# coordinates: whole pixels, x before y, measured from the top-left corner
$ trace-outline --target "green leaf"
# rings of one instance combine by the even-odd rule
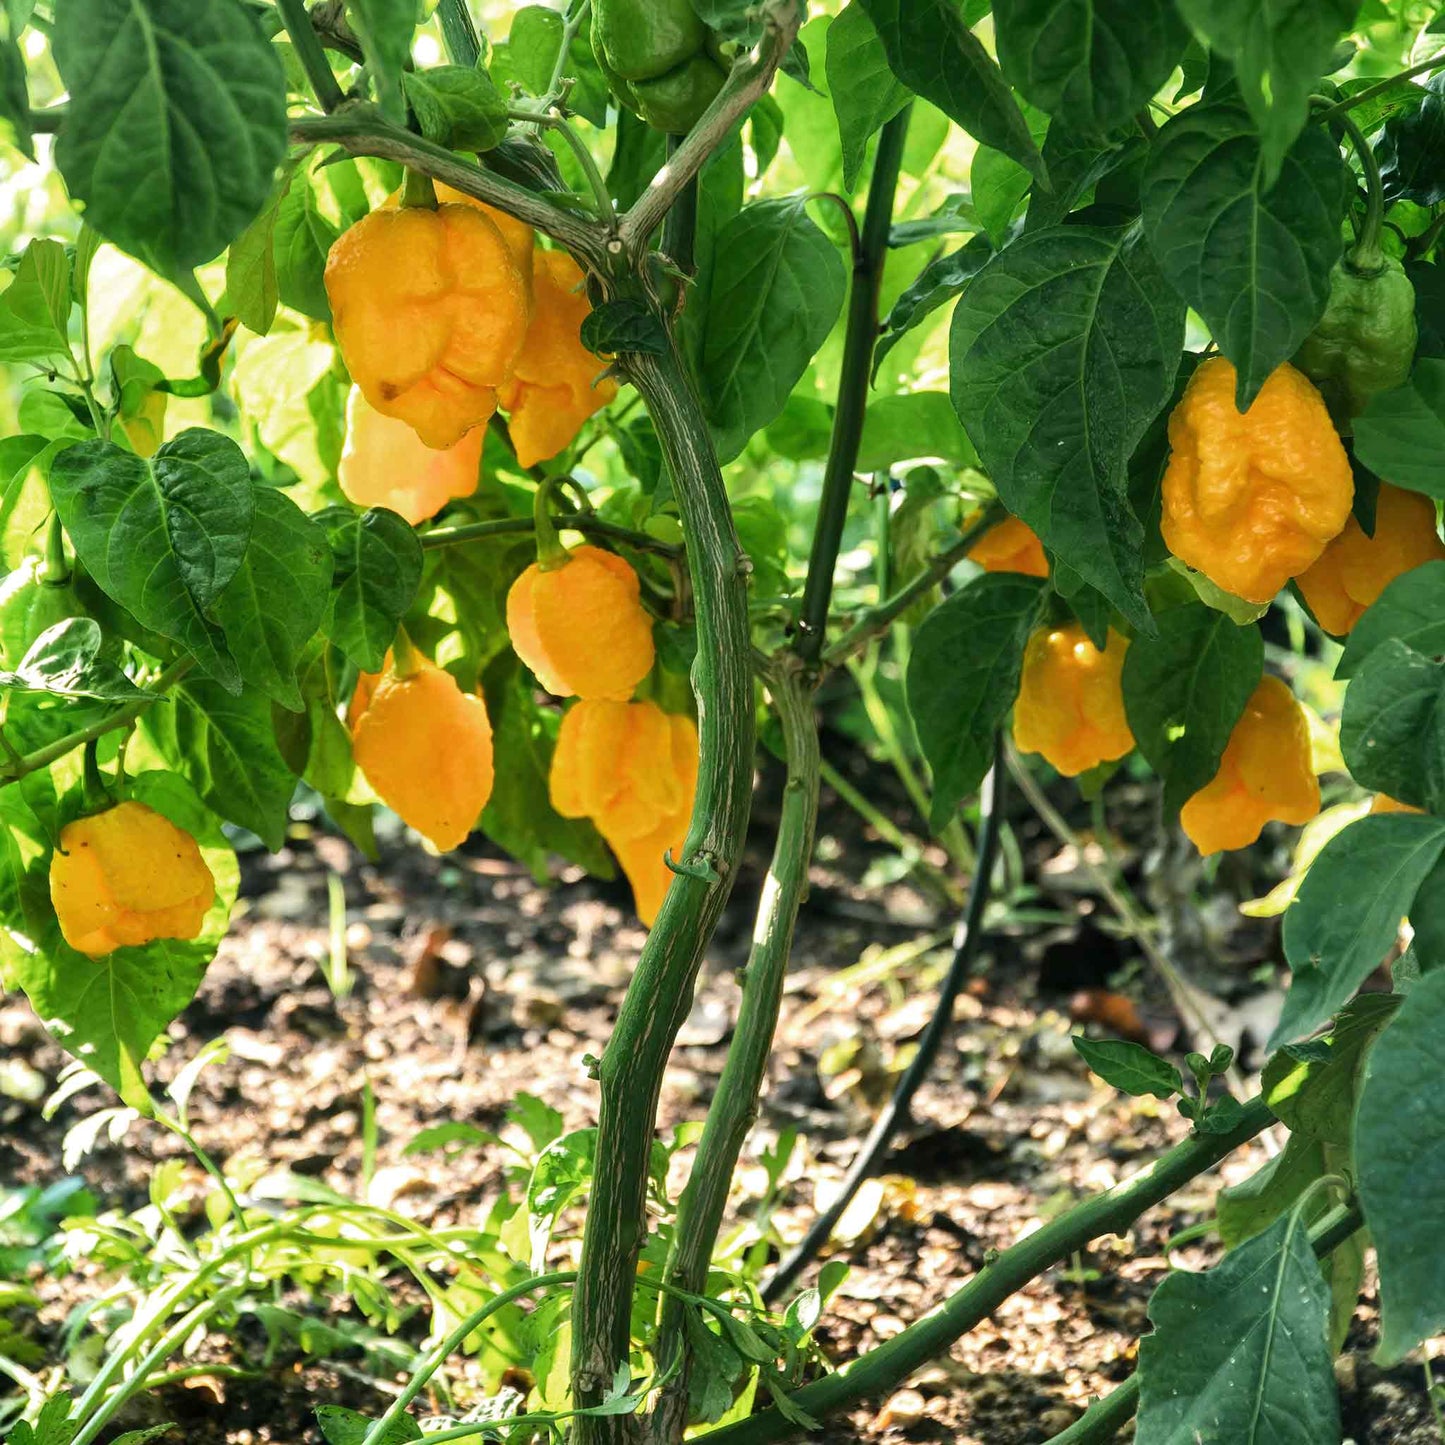
[[[1217,56],[1229,61],[1249,112],[1261,136],[1266,184],[1273,182],[1290,147],[1309,121],[1309,99],[1321,78],[1333,68],[1337,43],[1353,24],[1360,0],[1241,0],[1178,0],[1178,9],[1195,33]]]
[[[1126,652],[1121,680],[1126,713],[1139,750],[1165,783],[1164,805],[1172,814],[1215,776],[1230,736],[1263,673],[1263,639],[1257,627],[1239,627],[1221,613],[1199,604],[1169,609],[1157,617],[1157,636],[1134,638]]]
[[[1171,0],[995,0],[994,17],[999,62],[1006,77],[1030,103],[1079,130],[1101,135],[1133,119],[1171,75],[1187,44],[1188,34]]]
[[[579,340],[586,349],[598,355],[614,355],[623,351],[663,356],[668,348],[668,339],[663,324],[654,311],[642,302],[629,297],[601,304],[590,311],[581,324]]]
[[[874,363],[875,379],[881,372],[884,358],[903,337],[936,311],[958,296],[995,253],[987,237],[980,235],[973,238],[960,248],[929,263],[900,295],[890,311],[875,350]]]
[[[341,1406],[323,1405],[316,1408],[317,1421],[328,1445],[360,1445],[376,1421],[372,1418]],[[384,1431],[379,1438],[379,1445],[406,1445],[411,1442],[423,1439],[423,1433],[414,1418],[404,1414]]]
[[[176,276],[214,258],[261,210],[286,146],[286,86],[278,54],[261,33],[249,9],[236,0],[56,0],[53,46],[55,60],[70,97],[69,110],[55,145],[56,161],[72,197],[85,205],[86,221],[106,238],[165,276]]]
[[[875,398],[867,408],[856,467],[857,471],[882,471],[906,460],[935,459],[964,467],[977,466],[978,458],[961,425],[947,393],[939,391],[918,391]]]
[[[540,97],[547,92],[555,68],[564,30],[564,19],[560,10],[547,5],[524,5],[513,14],[505,45],[499,49],[492,65],[492,76],[505,92],[506,80],[513,77],[531,94]],[[568,97],[569,107],[600,128],[607,124],[608,86],[592,50],[586,25],[573,37],[564,74],[576,81]]]
[[[1445,168],[1441,159],[1441,149],[1445,136],[1445,78],[1436,73],[1421,85],[1412,81],[1400,87],[1405,104],[1401,112],[1386,120],[1379,159],[1387,200],[1405,199],[1423,206],[1434,206],[1445,198]],[[1357,112],[1356,117],[1370,134],[1370,129]]]
[[[1445,851],[1445,822],[1422,815],[1370,815],[1350,825],[1330,840],[1315,861],[1284,917],[1283,938],[1286,957],[1294,975],[1270,1048],[1308,1036],[1325,1024],[1387,955],[1395,943],[1400,921],[1408,912],[1421,883]]]
[[[323,620],[330,592],[332,558],[327,532],[278,489],[257,488],[252,534],[241,568],[213,606],[211,616],[223,630],[244,682],[293,710],[302,706],[295,673],[301,653]]]
[[[859,0],[873,22],[893,72],[903,84],[943,112],[977,140],[1009,156],[1042,180],[1047,179],[1042,158],[1022,113],[998,67],[977,37],[972,34],[960,9],[950,0]]]
[[[402,82],[403,71],[410,58],[412,42],[418,16],[416,0],[348,0],[347,10],[357,35],[383,111],[395,123],[403,123],[406,118]]]
[[[71,617],[46,629],[35,639],[14,672],[0,671],[0,688],[77,698],[122,702],[155,695],[135,685],[114,661],[102,655],[105,641],[99,624],[89,617]]]
[[[8,286],[0,295],[0,361],[45,365],[58,361],[69,361],[68,325],[71,306],[71,264],[61,243],[49,238],[30,241]]]
[[[0,121],[9,125],[12,143],[32,162],[36,159],[30,116],[27,77],[25,59],[12,33],[0,39]]]
[[[1072,1035],[1072,1043],[1091,1071],[1105,1082],[1131,1096],[1150,1095],[1159,1099],[1167,1099],[1183,1091],[1183,1079],[1176,1067],[1140,1044],[1123,1040],[1092,1040],[1080,1035]]]
[[[217,433],[193,427],[170,440],[148,461],[103,440],[82,441],[57,455],[50,469],[50,488],[54,504],[80,559],[99,587],[149,628],[185,646],[211,676],[231,688],[239,685],[236,667],[209,612],[240,569],[251,534],[255,508],[254,490],[245,456],[233,441]]]
[[[954,312],[950,342],[951,388],[955,406],[1006,507],[1033,528],[1048,549],[1106,596],[1138,629],[1152,631],[1153,623],[1142,597],[1142,527],[1130,508],[1127,492],[1129,458],[1156,414],[1169,400],[1183,342],[1184,307],[1169,292],[1147,251],[1130,231],[1067,226],[1024,234],[988,263],[964,292]]]
[[[26,1421],[19,1422],[6,1440],[6,1445],[69,1445],[79,1430],[81,1422],[79,1418],[71,1419],[72,1398],[68,1392],[63,1392],[48,1399],[42,1408],[34,1428]]]
[[[1383,644],[1394,639],[1427,656],[1445,654],[1445,560],[1421,565],[1393,579],[1360,618],[1351,632],[1336,671],[1337,678],[1349,678],[1358,673],[1368,657]]]
[[[856,186],[864,165],[868,140],[907,104],[911,93],[893,76],[884,48],[861,0],[851,0],[827,28],[825,77],[838,124],[843,163],[844,188],[851,192]]]
[[[272,238],[276,287],[280,302],[312,319],[330,323],[331,309],[324,283],[326,257],[341,231],[321,212],[310,173],[302,172],[296,176],[280,198],[275,211]]]
[[[1229,1251],[1260,1233],[1283,1214],[1313,1182],[1327,1172],[1322,1142],[1312,1136],[1290,1133],[1283,1150],[1245,1180],[1221,1190],[1216,1204],[1216,1217],[1222,1241]]]
[[[262,336],[268,333],[274,320],[279,302],[279,288],[275,255],[275,233],[281,204],[291,183],[292,172],[288,169],[280,186],[257,217],[232,243],[227,252],[226,269],[226,295],[229,308],[247,328]]]
[[[284,844],[290,802],[296,783],[276,744],[270,706],[261,692],[248,689],[238,697],[205,680],[187,676],[171,690],[166,701],[146,710],[141,724],[167,763],[186,774],[208,806],[223,818],[255,833],[273,853]]]
[[[832,328],[842,308],[848,283],[836,246],[808,216],[803,196],[753,202],[725,224],[716,238],[714,268],[699,382],[722,462],[736,457],[751,436],[778,416],[792,390]]]
[[[1445,811],[1445,668],[1396,639],[1390,639],[1371,651],[1347,688],[1341,720],[1340,745],[1347,766],[1359,785],[1433,812]]]
[[[907,671],[907,701],[921,748],[935,775],[931,822],[936,832],[948,823],[961,800],[977,788],[994,760],[994,737],[1016,699],[1025,645],[1036,622],[1045,589],[1041,580],[1016,574],[994,573],[978,576],[937,607],[919,627],[914,638]]]
[[[491,151],[505,136],[508,128],[507,101],[486,71],[454,65],[446,65],[404,73],[403,90],[426,138],[449,148],[479,152]]]
[[[1157,1288],[1148,1307],[1155,1329],[1141,1341],[1139,1352],[1140,1406],[1136,1445],[1196,1445],[1206,1440],[1237,1445],[1322,1445],[1340,1440],[1339,1410],[1328,1338],[1329,1295],[1310,1245],[1306,1221],[1295,1211],[1229,1254],[1207,1273],[1172,1273]]]
[[[155,809],[194,836],[217,885],[217,895],[199,936],[193,940],[157,940],[144,946],[121,948],[100,959],[78,953],[65,943],[51,909],[42,929],[31,933],[32,947],[12,954],[10,971],[53,1036],[133,1106],[148,1112],[150,1103],[140,1067],[167,1026],[189,1004],[227,926],[239,879],[234,856],[213,818],[200,805],[183,777],[152,770],[132,777],[126,795]],[[48,851],[29,866],[42,887],[49,864]]]
[[[1367,469],[1399,486],[1437,498],[1445,497],[1445,479],[1439,466],[1440,447],[1445,446],[1445,359],[1425,358],[1417,362],[1409,380],[1403,386],[1373,396],[1354,422],[1354,455]]]
[[[1358,1189],[1365,1217],[1375,1241],[1380,1281],[1381,1327],[1377,1359],[1384,1365],[1394,1364],[1421,1341],[1445,1328],[1445,1256],[1439,1224],[1439,1203],[1445,1195],[1445,1117],[1440,1108],[1440,1085],[1445,1076],[1445,970],[1424,975],[1410,990],[1394,1019],[1379,1037],[1366,1062],[1354,1134]]]
[[[398,514],[384,509],[372,509],[359,516],[343,508],[330,508],[316,516],[328,533],[333,556],[333,589],[325,624],[327,634],[356,665],[366,671],[378,671],[391,644],[399,621],[409,608],[421,578],[423,554],[415,533]]]
[[[1339,150],[1323,127],[1308,127],[1287,153],[1277,185],[1268,183],[1261,141],[1241,103],[1232,99],[1188,106],[1161,128],[1146,164],[1142,187],[1143,229],[1164,275],[1207,324],[1222,353],[1238,368],[1237,406],[1247,408],[1270,373],[1293,354],[1321,316],[1328,298],[1331,268],[1340,256],[1345,171]]]

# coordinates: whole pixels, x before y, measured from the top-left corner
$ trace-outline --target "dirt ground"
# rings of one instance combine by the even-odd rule
[[[231,1055],[203,1073],[191,1103],[196,1138],[220,1159],[251,1155],[358,1194],[363,1159],[362,1090],[370,1081],[379,1129],[376,1163],[399,1207],[426,1223],[474,1220],[496,1195],[502,1160],[491,1150],[402,1158],[401,1150],[420,1128],[456,1119],[495,1129],[518,1089],[538,1094],[577,1127],[595,1121],[595,1092],[582,1058],[600,1053],[644,935],[631,916],[624,886],[565,875],[549,890],[480,840],[440,861],[392,835],[376,867],[326,830],[301,826],[280,855],[245,854],[242,913],[156,1071],[167,1080],[208,1040],[224,1035]],[[958,1010],[957,1027],[851,1238],[834,1246],[853,1268],[819,1331],[828,1354],[840,1360],[890,1337],[965,1281],[985,1259],[1081,1195],[1112,1184],[1186,1132],[1171,1110],[1119,1097],[1089,1077],[1068,1042],[1072,1013],[1139,1027],[1160,1046],[1185,1042],[1164,994],[1127,941],[1114,937],[1078,863],[1015,804],[1016,877]],[[929,1014],[952,923],[951,910],[912,882],[882,883],[894,855],[827,793],[817,862],[804,911],[767,1095],[744,1161],[742,1205],[757,1194],[758,1156],[789,1125],[801,1131],[778,1223],[791,1239],[807,1227],[817,1191],[836,1182]],[[1205,1181],[1015,1297],[897,1395],[829,1424],[826,1441],[951,1441],[961,1445],[1032,1445],[1067,1427],[1086,1402],[1129,1374],[1149,1294],[1169,1268],[1207,1265],[1209,1243],[1165,1252],[1172,1236],[1207,1217],[1218,1177]],[[176,1389],[162,1404],[191,1445],[321,1442],[312,1409],[330,1401],[373,1412],[384,1400],[357,1368],[303,1365],[283,1355],[256,1379],[227,1381],[224,1396]],[[750,857],[710,956],[662,1098],[663,1124],[701,1117],[721,1066],[765,860],[777,779],[763,778]],[[1,999],[0,1183],[52,1183],[62,1176],[61,1139],[80,1117],[108,1102],[91,1090],[44,1120],[40,1103],[66,1062],[19,998]],[[1346,1436],[1361,1445],[1439,1445],[1416,1363],[1383,1372],[1369,1360],[1376,1314],[1367,1296],[1338,1369]],[[155,1162],[182,1153],[170,1136],[140,1124],[118,1146],[103,1139],[75,1166],[104,1208],[140,1206]],[[1234,998],[1219,1017],[1245,1019],[1277,947],[1271,927],[1244,929],[1226,988]],[[337,1004],[320,970],[328,948],[327,873],[344,878],[353,993]],[[68,1310],[100,1286],[82,1274],[39,1282],[44,1305],[20,1319],[29,1338],[54,1345]],[[1267,1157],[1258,1145],[1223,1166],[1224,1180],[1242,1178]],[[237,1341],[209,1340],[202,1357],[254,1364]],[[1061,787],[1056,800],[1080,811],[1076,793]]]

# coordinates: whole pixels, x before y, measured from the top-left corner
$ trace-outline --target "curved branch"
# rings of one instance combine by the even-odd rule
[[[610,541],[672,560],[680,559],[686,550],[682,547],[594,516],[580,513],[568,513],[552,517],[555,527]],[[423,550],[432,550],[500,536],[529,534],[535,530],[534,518],[506,518],[439,528],[417,534]]]

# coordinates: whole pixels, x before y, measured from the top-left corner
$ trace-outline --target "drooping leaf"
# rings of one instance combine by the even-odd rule
[[[402,80],[405,67],[409,59],[418,13],[416,0],[348,0],[347,10],[358,37],[383,110],[393,122],[402,123],[406,119]]]
[[[1445,1076],[1445,971],[1437,970],[1423,976],[1408,992],[1397,1014],[1370,1051],[1361,1086],[1354,1141],[1360,1200],[1375,1242],[1380,1279],[1381,1331],[1378,1358],[1386,1365],[1395,1363],[1419,1342],[1445,1329],[1445,1250],[1441,1249],[1440,1202],[1445,1196],[1445,1116],[1439,1106],[1439,1083]]]
[[[52,239],[36,238],[26,248],[8,286],[0,294],[0,361],[43,365],[69,359],[68,322],[71,309],[71,264],[61,243]]]
[[[1187,45],[1188,33],[1172,0],[995,0],[994,19],[1000,66],[1027,101],[1079,131],[1104,134],[1127,122],[1149,102],[1174,69]],[[1050,181],[1057,186],[1057,178],[1050,168]]]
[[[1401,802],[1439,812],[1445,804],[1445,667],[1396,639],[1389,639],[1372,650],[1354,676],[1347,690],[1341,719],[1340,744],[1345,761],[1357,783],[1373,791],[1384,792]]]
[[[1017,696],[1024,647],[1036,621],[1044,590],[1040,580],[1018,574],[992,573],[977,577],[937,607],[919,627],[913,641],[907,673],[907,699],[920,745],[934,773],[932,821],[936,830],[947,824],[961,800],[978,787],[993,760],[995,735]]]
[[[1140,1044],[1118,1039],[1092,1040],[1082,1035],[1072,1035],[1073,1046],[1093,1072],[1107,1083],[1131,1096],[1150,1095],[1159,1099],[1167,1099],[1183,1091],[1183,1080],[1177,1068]]]
[[[870,138],[910,100],[909,91],[893,74],[879,36],[861,0],[851,0],[829,25],[827,34],[826,73],[829,92],[836,115],[842,151],[845,189],[851,191],[858,183]]]
[[[53,51],[71,100],[54,152],[71,195],[84,204],[88,225],[165,276],[184,272],[214,258],[261,211],[286,145],[286,86],[278,53],[263,37],[251,12],[240,0],[56,0]]]
[[[1047,547],[1145,632],[1154,626],[1142,598],[1141,525],[1128,506],[1127,467],[1132,451],[1172,393],[1173,374],[1182,353],[1184,309],[1162,281],[1149,254],[1130,231],[1067,226],[1025,234],[990,261],[968,287],[954,312],[950,347],[952,396],[962,422],[1009,510],[1030,525]]]
[[[958,249],[930,262],[897,299],[884,322],[883,331],[875,349],[874,376],[881,374],[884,358],[904,336],[929,316],[955,298],[992,257],[994,249],[986,236],[978,235]]]
[[[1340,255],[1345,173],[1339,150],[1323,127],[1308,127],[1287,151],[1277,183],[1269,183],[1261,140],[1246,111],[1236,99],[1189,105],[1161,128],[1145,167],[1142,195],[1144,232],[1166,279],[1205,321],[1220,349],[1238,370],[1237,406],[1247,408],[1274,367],[1291,357],[1323,312],[1328,297],[1331,268]]]
[[[1383,960],[1395,942],[1400,921],[1406,915],[1421,884],[1445,850],[1445,821],[1414,815],[1365,816],[1336,835],[1319,854],[1285,916],[1282,939],[1293,977],[1270,1048],[1305,1037],[1324,1025]],[[1369,889],[1360,888],[1360,879],[1370,879]]]
[[[233,441],[215,432],[192,427],[162,446],[149,461],[99,439],[78,443],[56,456],[48,479],[54,504],[82,562],[97,585],[147,627],[183,645],[210,675],[228,687],[237,685],[237,669],[209,612],[240,569],[251,534],[255,509],[254,490],[245,456]]]
[[[1354,423],[1354,455],[1369,470],[1399,486],[1437,498],[1445,497],[1445,481],[1438,466],[1439,448],[1445,445],[1445,360],[1431,357],[1418,361],[1405,385],[1373,396]]]
[[[1310,1245],[1305,1219],[1295,1211],[1230,1253],[1214,1269],[1201,1273],[1175,1272],[1158,1285],[1148,1309],[1155,1328],[1140,1344],[1138,1445],[1196,1445],[1205,1438],[1235,1445],[1329,1445],[1340,1440],[1339,1410],[1328,1339],[1329,1295]]]
[[[153,695],[135,684],[112,659],[102,655],[104,640],[100,625],[88,617],[71,617],[48,628],[37,637],[13,672],[0,671],[0,689],[28,691],[70,698],[85,698],[109,701],[128,701]]]
[[[1421,565],[1392,580],[1374,603],[1364,613],[1351,631],[1336,672],[1337,678],[1353,677],[1378,647],[1391,640],[1396,640],[1417,652],[1429,656],[1445,654],[1445,562],[1437,561]]]
[[[343,508],[331,508],[316,516],[328,533],[333,556],[333,588],[325,623],[328,636],[364,671],[378,671],[395,636],[397,624],[410,606],[422,574],[422,551],[415,533],[398,514],[384,509],[372,509],[360,515]]]
[[[1437,74],[1422,83],[1411,82],[1401,88],[1404,101],[1397,113],[1386,119],[1379,160],[1386,197],[1390,200],[1405,199],[1424,206],[1433,206],[1445,198],[1445,166],[1442,162],[1441,145],[1445,138],[1445,77]]]
[[[331,309],[324,283],[324,272],[327,255],[340,233],[337,226],[321,211],[311,172],[299,172],[281,196],[275,212],[272,242],[277,293],[281,303],[315,320],[331,322]]]
[[[1134,638],[1126,653],[1121,681],[1127,718],[1141,753],[1164,781],[1164,807],[1174,812],[1215,776],[1231,733],[1262,676],[1264,642],[1257,627],[1239,627],[1225,615],[1201,604],[1168,609],[1157,617],[1157,636]]]

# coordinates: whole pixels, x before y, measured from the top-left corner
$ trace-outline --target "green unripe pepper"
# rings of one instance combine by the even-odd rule
[[[85,613],[75,594],[67,576],[55,581],[49,580],[46,563],[41,559],[30,557],[5,577],[0,587],[0,666],[13,671],[40,635],[54,625]]]
[[[717,57],[718,43],[687,0],[593,0],[591,37],[594,53],[620,103],[656,129],[680,135],[689,131],[716,95],[726,75]]]

